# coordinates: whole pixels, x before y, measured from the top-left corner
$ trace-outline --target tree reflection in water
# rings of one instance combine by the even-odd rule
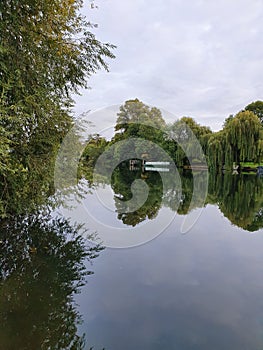
[[[228,218],[232,223],[248,231],[256,231],[263,227],[263,218],[262,214],[263,204],[263,179],[253,174],[248,174],[232,175],[231,173],[227,173],[220,176],[210,176],[210,186],[209,190],[210,198],[209,197],[210,202],[216,202],[224,216]]]
[[[54,219],[37,215],[32,215],[28,217],[16,217],[0,224],[0,317],[1,321],[0,336],[1,341],[0,350],[55,349],[84,349],[85,335],[78,335],[78,326],[81,321],[81,317],[74,302],[74,294],[79,292],[81,286],[86,282],[86,276],[93,273],[86,269],[84,262],[93,260],[103,248],[99,245],[88,245],[81,234],[78,227],[72,227],[67,221],[58,218]]]
[[[134,181],[142,178],[141,171],[131,172],[126,164],[123,163],[116,168],[112,176],[112,187],[115,194],[114,198],[119,220],[122,220],[124,224],[134,226],[147,219],[152,219],[156,217],[161,206],[163,190],[163,186],[161,177],[159,173],[149,173],[143,178],[149,190],[147,198],[145,202],[142,206],[139,206],[140,193],[138,193],[132,196],[131,186]],[[127,208],[125,203],[131,199],[133,199],[133,206],[137,207],[137,210],[127,212]],[[145,190],[145,186],[141,186],[141,191]],[[140,185],[136,190],[140,192]],[[136,203],[137,199],[139,203]]]
[[[189,213],[190,202],[192,209],[197,208],[201,208],[207,204],[216,204],[224,215],[234,224],[248,231],[256,231],[263,227],[263,178],[259,177],[255,174],[246,174],[232,175],[232,173],[218,174],[210,173],[209,180],[208,196],[205,203],[203,203],[203,198],[196,196],[193,199],[193,176],[191,171],[184,171],[180,173],[181,183],[181,198],[177,198],[179,192],[174,180],[173,174],[165,173],[166,191],[164,191],[161,175],[155,172],[148,172],[142,173],[140,169],[136,171],[129,171],[128,164],[122,163],[115,170],[112,176],[112,181],[111,186],[115,194],[115,203],[118,214],[118,219],[123,221],[124,224],[134,226],[147,219],[152,219],[156,217],[162,206],[167,207],[181,215],[185,215]],[[131,200],[132,196],[131,185],[137,179],[142,179],[148,187],[149,193],[147,199],[143,205],[134,211],[125,211],[126,208],[125,203]],[[195,172],[195,186],[201,189],[206,185],[203,175]],[[136,204],[136,197],[135,195],[132,202]],[[196,193],[203,193],[201,190]]]

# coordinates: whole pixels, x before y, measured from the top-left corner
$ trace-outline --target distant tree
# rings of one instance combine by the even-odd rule
[[[208,154],[209,164],[211,168],[215,169],[224,165],[228,168],[232,169],[233,162],[237,163],[250,161],[251,162],[259,162],[262,160],[263,148],[262,140],[263,136],[263,130],[259,119],[252,111],[241,111],[234,117],[229,118],[225,124],[223,129],[211,137],[208,142]]]
[[[221,169],[225,163],[225,142],[226,142],[224,133],[222,130],[216,133],[215,133],[209,138],[208,143],[207,151],[208,159],[208,163],[210,170],[216,170],[219,168]]]
[[[150,107],[137,99],[127,101],[120,107],[120,111],[117,115],[117,119],[115,129],[117,132],[111,142],[112,144],[118,141],[126,140],[126,145],[123,144],[116,148],[119,154],[126,152],[128,160],[130,154],[136,152],[139,158],[140,158],[142,154],[149,152],[153,155],[152,148],[156,144],[160,146],[160,148],[164,148],[165,139],[164,138],[165,129],[166,125],[161,112],[157,107]],[[133,139],[137,138],[136,142],[131,142],[131,146],[127,145],[128,139]],[[156,152],[157,148],[155,146],[155,158],[159,159],[160,154]],[[118,155],[116,155],[117,159]]]
[[[108,143],[106,139],[97,134],[92,136],[88,142],[86,147],[83,153],[82,154],[82,159],[84,164],[89,167],[93,167],[95,165],[96,161],[105,149]]]
[[[258,101],[253,102],[248,105],[245,107],[245,111],[250,111],[254,113],[259,119],[262,125],[263,123],[263,101],[258,100]]]
[[[165,127],[165,122],[163,118],[160,110],[155,107],[150,107],[146,105],[142,102],[136,98],[137,99],[126,101],[120,108],[120,112],[116,115],[118,116],[115,128],[116,131],[121,130],[124,132],[130,128],[130,136],[135,136],[139,131],[140,127],[144,126],[148,127],[150,126],[159,129]],[[135,125],[134,127],[132,124],[137,124],[137,130]]]
[[[237,163],[241,161],[258,161],[258,147],[262,128],[259,119],[255,115],[255,114],[249,111],[245,111],[237,114],[227,125],[225,129],[226,135],[226,140],[227,144],[231,146],[231,152],[233,156],[233,161]]]
[[[199,125],[193,118],[189,117],[183,117],[176,121],[171,125],[168,128],[169,139],[179,144],[175,156],[177,163],[181,165],[188,164],[190,160],[204,160],[204,154],[206,150],[208,140],[212,133],[211,129],[208,127]],[[185,146],[183,150],[181,146]]]

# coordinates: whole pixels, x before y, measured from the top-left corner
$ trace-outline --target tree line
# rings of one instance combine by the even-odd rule
[[[262,127],[263,102],[259,101],[251,103],[235,115],[231,115],[225,120],[222,130],[213,133],[209,127],[199,125],[193,118],[184,117],[170,124],[166,124],[159,109],[150,107],[136,99],[127,101],[121,106],[116,120],[115,133],[110,141],[97,134],[91,136],[83,153],[79,177],[85,176],[91,186],[95,186],[93,175],[94,167],[102,162],[101,170],[111,166],[112,162],[118,165],[114,170],[110,179],[101,177],[100,181],[110,185],[115,193],[114,197],[119,220],[128,225],[134,226],[142,221],[156,217],[162,205],[174,210],[183,215],[188,213],[193,194],[193,177],[191,171],[184,171],[190,165],[200,165],[202,161],[206,162],[210,174],[207,199],[205,203],[218,204],[220,209],[231,222],[249,231],[254,231],[263,227],[262,216],[263,199],[262,194],[262,178],[246,175],[232,176],[233,163],[248,162],[259,164],[263,161],[261,149],[263,140]],[[143,172],[139,165],[132,172],[129,168],[129,162],[131,158],[145,159],[159,161],[173,160],[180,172],[181,178],[181,189],[182,195],[178,197],[179,193],[173,172],[165,174],[167,192],[163,187],[163,180],[157,172]],[[144,205],[134,212],[125,212],[125,203],[132,199],[131,184],[137,179],[143,179],[149,190],[149,194]],[[196,185],[203,188],[205,179],[200,170],[200,176],[195,173]],[[194,200],[193,207],[198,209],[205,204],[197,196]],[[231,171],[222,172],[223,167]],[[200,148],[196,147],[198,141]],[[160,146],[160,151],[155,146]]]
[[[149,107],[137,99],[127,101],[120,107],[115,126],[115,134],[109,142],[99,135],[93,135],[89,141],[83,155],[84,164],[93,166],[101,152],[107,152],[109,161],[133,157],[138,158],[147,157],[153,160],[162,160],[161,152],[151,151],[155,144],[172,158],[178,167],[181,167],[206,163],[211,171],[219,172],[222,168],[232,170],[235,163],[248,162],[259,164],[263,161],[263,130],[262,126],[263,118],[263,101],[257,101],[250,104],[241,111],[226,118],[222,130],[213,133],[208,126],[199,125],[192,117],[183,117],[169,124],[166,123],[160,110],[155,107]]]

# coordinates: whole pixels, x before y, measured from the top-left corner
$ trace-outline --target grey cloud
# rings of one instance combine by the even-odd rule
[[[190,2],[169,0],[162,2],[154,0],[150,3],[144,0],[138,0],[121,2],[116,0],[106,1],[97,1],[99,10],[89,10],[87,0],[84,11],[90,20],[100,24],[96,33],[99,39],[119,45],[116,51],[116,59],[110,63],[110,73],[99,72],[88,82],[92,89],[84,92],[82,97],[77,99],[77,110],[94,109],[108,105],[119,104],[128,99],[136,97],[152,105],[161,106],[176,115],[193,115],[198,122],[207,120],[212,128],[217,130],[229,113],[234,113],[253,100],[262,99],[263,89],[262,79],[263,49],[261,42],[263,5],[262,1],[236,0],[230,1],[204,1],[198,0]]]

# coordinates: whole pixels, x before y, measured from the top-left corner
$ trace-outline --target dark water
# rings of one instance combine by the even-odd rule
[[[263,256],[262,252],[263,242],[263,231],[252,234],[233,226],[221,213],[216,206],[208,205],[195,226],[187,235],[175,234],[176,226],[180,224],[181,218],[177,218],[165,233],[156,239],[140,247],[122,250],[109,249],[104,251],[94,265],[95,276],[91,279],[78,298],[85,322],[81,329],[86,332],[90,344],[96,344],[96,348],[123,349],[262,349],[263,339]]]
[[[63,217],[57,218],[57,210],[49,216],[42,213],[26,217],[17,217],[1,223],[0,249],[1,253],[0,326],[0,349],[95,349],[137,349],[141,350],[164,349],[188,350],[197,349],[240,349],[259,350],[263,347],[263,179],[254,175],[234,175],[230,174],[210,176],[205,203],[197,196],[193,198],[193,186],[204,187],[202,172],[194,177],[190,173],[181,174],[180,194],[171,173],[167,174],[165,187],[159,173],[150,173],[143,179],[149,190],[146,202],[138,209],[127,213],[123,205],[132,198],[131,184],[136,179],[142,178],[140,172],[130,172],[126,167],[115,170],[110,184],[104,184],[102,197],[98,198],[99,189],[94,187],[81,199],[87,214],[85,225],[91,230],[84,234],[83,230],[73,225],[74,217],[68,221]],[[128,237],[141,235],[145,238],[133,247],[103,248],[103,244],[96,244],[84,238],[96,229],[97,222],[103,223],[104,230],[98,225],[97,234],[103,241],[109,230]],[[181,229],[190,214],[195,216],[193,225],[185,232]],[[159,226],[161,215],[169,217],[168,227]],[[68,215],[77,210],[73,208],[62,211]],[[143,184],[139,182],[134,194]]]

